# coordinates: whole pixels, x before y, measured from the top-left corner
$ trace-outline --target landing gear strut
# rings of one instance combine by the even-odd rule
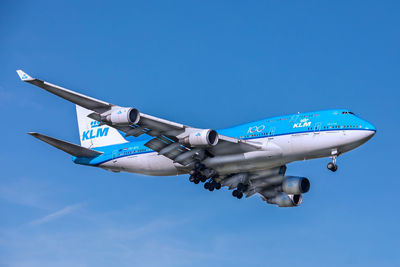
[[[330,158],[332,158],[332,162],[328,163],[327,167],[330,171],[335,172],[337,171],[338,167],[336,163],[337,155],[334,155]]]

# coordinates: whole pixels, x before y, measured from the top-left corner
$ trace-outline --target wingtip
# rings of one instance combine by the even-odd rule
[[[32,135],[30,136],[35,136],[39,134],[36,132],[29,132],[26,134]]]
[[[21,70],[16,70],[17,73],[22,81],[30,81],[34,80],[34,79],[23,71]]]

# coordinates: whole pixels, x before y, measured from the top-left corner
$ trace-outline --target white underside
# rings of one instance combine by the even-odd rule
[[[255,139],[254,142],[261,142],[265,145],[263,149],[238,155],[231,155],[211,158],[206,165],[212,167],[221,174],[225,174],[249,171],[255,171],[268,169],[286,164],[294,161],[325,157],[330,157],[334,153],[341,154],[351,150],[359,146],[367,141],[373,136],[374,132],[366,130],[340,130],[336,131],[327,131],[311,133],[309,132],[289,135],[285,135]],[[115,159],[102,164],[100,167],[117,171],[123,171],[147,175],[158,176],[162,176],[177,175],[186,173],[190,170],[182,166],[163,156],[158,155],[157,152],[144,154],[132,155]]]

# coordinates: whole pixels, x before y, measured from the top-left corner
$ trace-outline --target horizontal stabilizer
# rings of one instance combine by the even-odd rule
[[[100,155],[104,153],[100,152],[91,149],[85,148],[75,144],[53,138],[42,134],[33,132],[32,132],[27,133],[31,135],[34,137],[55,147],[73,156],[80,157],[95,157]]]

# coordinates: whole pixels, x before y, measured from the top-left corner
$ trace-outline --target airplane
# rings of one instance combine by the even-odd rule
[[[249,197],[258,194],[265,202],[282,207],[296,207],[302,203],[302,195],[310,190],[310,181],[307,177],[286,175],[286,165],[291,162],[328,157],[332,159],[326,167],[334,173],[337,169],[337,157],[362,145],[375,135],[376,128],[347,109],[326,110],[281,116],[264,119],[221,130],[197,128],[170,121],[143,113],[133,107],[122,107],[75,92],[39,79],[33,78],[21,70],[16,70],[22,81],[30,83],[75,104],[80,138],[80,146],[35,132],[29,134],[71,155],[74,163],[83,165],[92,166],[115,172],[127,172],[155,176],[165,176],[189,174],[189,181],[195,184],[204,183],[204,188],[210,191],[217,190],[224,186],[231,190],[234,197],[240,199],[244,196]]]

